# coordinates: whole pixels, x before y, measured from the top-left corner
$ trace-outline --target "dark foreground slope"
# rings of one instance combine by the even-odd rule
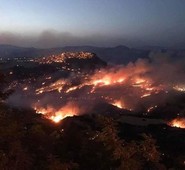
[[[184,161],[185,153],[183,140],[185,133],[185,131],[181,129],[173,128],[163,125],[138,126],[118,122],[116,119],[98,114],[90,114],[79,116],[69,117],[57,124],[56,124],[31,110],[22,110],[8,107],[1,103],[0,108],[0,118],[1,122],[0,127],[0,169],[57,169],[78,169],[82,170],[91,169],[103,170],[110,169],[133,169],[137,170],[142,169],[167,169],[171,168],[180,169],[184,169]]]

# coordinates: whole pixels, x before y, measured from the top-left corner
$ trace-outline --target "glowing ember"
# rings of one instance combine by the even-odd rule
[[[180,128],[185,128],[185,119],[182,119],[178,118],[176,119],[175,119],[170,122],[169,123],[170,126]]]
[[[145,79],[137,78],[136,77],[135,84],[139,84],[144,83],[147,81]]]
[[[28,89],[28,87],[24,87],[23,90],[23,91],[27,91]]]
[[[155,108],[157,108],[157,104],[156,106],[152,106],[147,109],[148,114],[150,112]]]
[[[111,104],[119,108],[123,108],[122,105],[121,101],[116,101],[113,103]]]
[[[154,89],[154,87],[147,87],[146,90],[149,91],[153,91]]]
[[[75,87],[72,87],[67,90],[66,89],[66,93],[68,93],[77,89],[78,89],[78,86],[73,86]]]
[[[151,95],[150,93],[146,93],[142,95],[141,98],[147,97]]]

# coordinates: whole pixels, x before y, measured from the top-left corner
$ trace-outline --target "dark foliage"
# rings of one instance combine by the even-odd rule
[[[116,123],[113,119],[98,115],[87,115],[69,118],[64,119],[60,124],[56,124],[46,119],[41,115],[35,114],[35,112],[31,110],[23,110],[11,108],[1,103],[0,110],[0,169],[8,170],[11,169],[17,170],[24,169],[50,169],[55,170],[82,169],[102,169],[100,170],[109,169],[143,169],[144,166],[147,169],[163,169],[163,167],[160,163],[160,154],[154,140],[151,136],[143,135],[141,139],[142,140],[127,142],[119,138]]]

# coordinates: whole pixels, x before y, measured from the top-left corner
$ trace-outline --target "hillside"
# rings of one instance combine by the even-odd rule
[[[28,48],[18,47],[7,45],[0,45],[0,57],[2,58],[6,58],[25,57],[39,57],[44,56],[55,55],[59,54],[63,52],[79,52],[81,51],[95,53],[103,60],[107,62],[119,64],[126,64],[131,61],[135,61],[139,58],[147,58],[149,54],[149,50],[143,50],[131,48],[125,47],[127,46],[107,47],[103,47],[83,46],[70,46],[54,48],[46,49]]]

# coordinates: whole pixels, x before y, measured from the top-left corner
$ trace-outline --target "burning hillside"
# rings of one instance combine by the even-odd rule
[[[22,82],[18,82],[14,87],[16,90],[14,94],[9,98],[8,102],[12,104],[27,106],[31,106],[38,113],[42,114],[56,122],[58,122],[65,117],[92,112],[95,106],[100,103],[107,103],[119,108],[142,113],[143,115],[147,115],[161,105],[165,104],[166,100],[169,96],[169,92],[174,91],[183,93],[185,85],[184,74],[185,72],[182,65],[182,62],[171,62],[168,58],[156,57],[151,58],[151,61],[142,59],[138,59],[135,63],[130,63],[127,65],[105,66],[106,64],[98,59],[94,54],[81,52],[79,53],[63,53],[60,55],[41,58],[36,60],[40,65],[49,64],[53,66],[57,63],[56,67],[59,69],[53,73],[41,76],[37,80],[27,79]],[[65,71],[69,71],[66,77],[61,76],[61,71]],[[80,66],[82,66],[87,69],[80,70]],[[86,61],[82,64],[81,60]],[[80,65],[77,70],[78,63]],[[88,63],[87,66],[84,64]]]

